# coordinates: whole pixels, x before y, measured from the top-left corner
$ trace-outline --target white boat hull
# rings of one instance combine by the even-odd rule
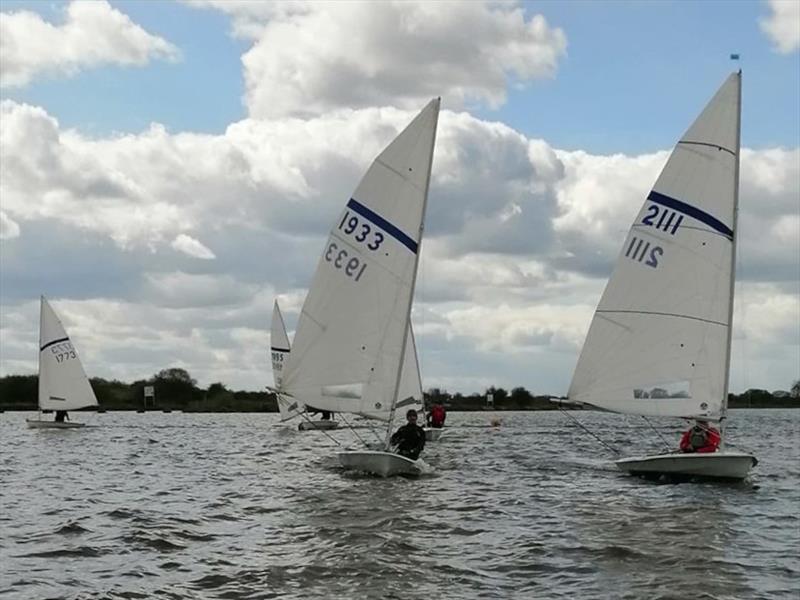
[[[27,426],[30,428],[57,429],[73,429],[85,427],[85,424],[74,422],[56,422],[52,420],[46,420],[26,419]]]
[[[303,421],[299,423],[298,428],[300,431],[319,430],[331,430],[339,428],[339,422],[330,420],[320,420],[318,421]]]
[[[744,479],[758,462],[754,456],[745,453],[724,451],[713,453],[677,453],[638,457],[625,458],[615,462],[616,466],[621,470],[631,474],[649,477],[656,477],[709,478],[739,480]]]
[[[439,441],[445,431],[441,428],[425,428],[426,441],[433,442]]]
[[[337,453],[340,463],[345,469],[354,470],[375,474],[384,477],[396,475],[419,475],[422,470],[416,461],[394,453],[379,451],[368,451],[349,451]]]

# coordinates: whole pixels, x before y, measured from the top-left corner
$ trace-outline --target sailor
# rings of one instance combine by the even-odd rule
[[[446,417],[446,413],[444,408],[441,404],[437,403],[432,408],[430,412],[430,426],[434,428],[442,428]]]
[[[712,453],[717,451],[721,441],[720,431],[709,425],[708,421],[702,420],[698,420],[693,427],[686,431],[683,435],[680,442],[680,450],[685,453]]]
[[[413,460],[418,458],[425,445],[425,430],[417,424],[417,412],[413,409],[409,409],[406,414],[407,418],[407,424],[403,425],[394,433],[390,439],[390,444],[397,447],[397,453]]]
[[[67,411],[59,410],[58,409],[55,413],[55,419],[54,417],[55,422],[62,423],[66,421],[64,420],[68,420],[68,415]]]

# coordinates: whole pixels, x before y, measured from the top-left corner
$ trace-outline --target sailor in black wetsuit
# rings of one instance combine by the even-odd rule
[[[425,433],[424,429],[416,424],[417,420],[417,413],[413,408],[407,411],[407,424],[401,427],[394,433],[390,439],[390,444],[397,447],[397,453],[413,460],[417,460],[425,445]]]

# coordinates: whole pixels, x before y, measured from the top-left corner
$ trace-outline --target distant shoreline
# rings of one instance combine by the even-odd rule
[[[199,388],[188,372],[179,368],[164,369],[151,378],[130,383],[94,378],[90,380],[101,411],[144,411],[148,412],[177,411],[195,413],[278,413],[276,395],[267,391],[233,391],[221,383],[213,383],[207,389]],[[566,409],[591,410],[565,402],[561,405],[550,400],[551,395],[535,395],[521,386],[508,390],[492,386],[484,392],[466,395],[435,388],[428,389],[425,394],[425,405],[441,404],[449,411],[479,412],[538,411]],[[38,375],[8,375],[0,378],[0,411],[36,411],[38,407]],[[729,394],[729,408],[800,408],[800,382],[795,382],[791,392],[779,390],[772,392],[760,389],[750,389],[740,394]],[[666,393],[662,390],[653,389],[652,393]],[[145,404],[145,390],[149,396]],[[492,397],[492,403],[487,402],[487,397]]]

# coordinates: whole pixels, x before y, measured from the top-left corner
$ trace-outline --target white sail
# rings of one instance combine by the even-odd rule
[[[44,297],[42,296],[40,318],[39,389],[39,410],[61,410],[68,411],[90,406],[96,406],[98,402],[80,361],[78,355],[57,315]]]
[[[570,386],[569,400],[630,414],[720,418],[726,407],[732,304],[739,146],[740,74],[735,72],[728,78],[684,136],[679,141],[626,237],[618,261],[595,313]]]
[[[304,404],[322,410],[351,413],[386,419],[397,391],[407,332],[439,107],[437,99],[430,102],[377,158],[370,167],[334,224],[321,256],[298,322],[293,348],[283,371],[283,390]]]
[[[281,390],[283,369],[291,349],[283,318],[277,300],[275,300],[273,309],[271,325],[270,349],[274,383],[276,389]],[[276,394],[277,402],[282,421],[290,419],[302,412],[303,406],[294,400]]]
[[[412,327],[410,321],[409,322],[405,353],[395,409],[401,417],[410,409],[414,409],[419,412],[423,412],[423,393],[416,346]]]

